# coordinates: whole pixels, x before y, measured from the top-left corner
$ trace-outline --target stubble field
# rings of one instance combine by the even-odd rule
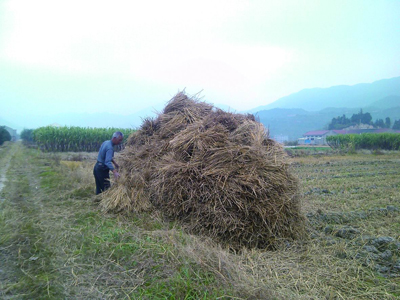
[[[96,202],[92,170],[96,153],[78,153],[48,154],[15,143],[0,147],[0,167],[6,178],[0,197],[0,297],[7,299],[63,299],[67,298],[98,299],[398,299],[400,295],[400,153],[332,155],[304,155],[290,158],[293,171],[299,178],[304,213],[309,220],[307,240],[283,243],[278,251],[245,250],[235,253],[223,248],[206,238],[186,234],[179,225],[164,219],[160,213],[119,215],[101,213]]]

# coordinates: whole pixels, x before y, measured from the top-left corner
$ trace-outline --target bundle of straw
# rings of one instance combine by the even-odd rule
[[[273,248],[279,240],[299,238],[304,232],[304,218],[300,211],[300,204],[297,179],[290,174],[286,156],[282,146],[269,138],[263,125],[255,121],[254,116],[231,113],[216,109],[211,105],[189,97],[182,91],[169,101],[164,110],[156,119],[146,119],[139,130],[130,136],[126,147],[122,154],[123,180],[104,197],[101,204],[105,210],[126,210],[141,211],[151,209],[159,209],[166,217],[178,221],[192,232],[207,235],[224,244],[237,249],[245,247]]]

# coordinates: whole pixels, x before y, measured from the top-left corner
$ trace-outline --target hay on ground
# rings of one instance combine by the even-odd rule
[[[208,104],[189,97],[182,91],[169,101],[163,112],[156,118],[145,119],[140,129],[131,135],[121,156],[122,176],[118,184],[106,193],[101,202],[103,209],[124,211],[129,210],[140,212],[151,209],[159,209],[166,217],[178,221],[191,232],[208,235],[225,245],[235,248],[248,247],[271,248],[281,239],[296,239],[304,233],[304,218],[300,211],[300,204],[297,179],[290,173],[286,155],[281,145],[270,139],[263,125],[255,121],[254,116],[225,112]]]

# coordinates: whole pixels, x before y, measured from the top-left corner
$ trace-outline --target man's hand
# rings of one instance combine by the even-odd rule
[[[120,175],[115,168],[113,171],[113,173],[115,180],[119,180],[117,179],[121,176]]]

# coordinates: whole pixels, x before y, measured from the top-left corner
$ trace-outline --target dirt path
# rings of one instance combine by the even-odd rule
[[[8,169],[10,164],[9,165],[9,161],[5,166],[0,169],[0,192],[1,192],[5,184],[6,180],[6,173]],[[1,202],[3,200],[1,199],[0,199]]]
[[[38,217],[40,197],[36,195],[37,191],[31,186],[37,183],[38,174],[32,167],[28,157],[24,156],[23,145],[19,143],[14,143],[0,149],[0,212],[1,216],[0,221],[0,234],[1,238],[0,249],[0,299],[12,299],[20,297],[20,295],[16,295],[9,291],[12,287],[18,283],[24,272],[22,266],[27,263],[21,259],[25,254],[29,260],[32,249],[32,243],[38,241],[40,237],[40,232],[36,227]]]
[[[7,180],[6,174],[10,166],[10,162],[12,155],[12,150],[15,146],[16,145],[11,145],[9,146],[0,148],[0,195],[4,187]],[[4,201],[4,199],[0,196],[0,202]]]
[[[14,151],[16,144],[9,144],[8,146],[4,146],[0,148],[0,205],[5,199],[4,195],[2,192],[6,184],[7,180],[7,172],[10,166],[10,162],[12,158],[12,154]],[[12,279],[12,272],[10,272],[10,268],[8,267],[11,256],[8,253],[8,249],[0,247],[0,258],[1,262],[0,267],[0,287],[4,287],[3,283],[14,282]],[[5,299],[9,299],[4,295],[0,290],[0,295]]]

